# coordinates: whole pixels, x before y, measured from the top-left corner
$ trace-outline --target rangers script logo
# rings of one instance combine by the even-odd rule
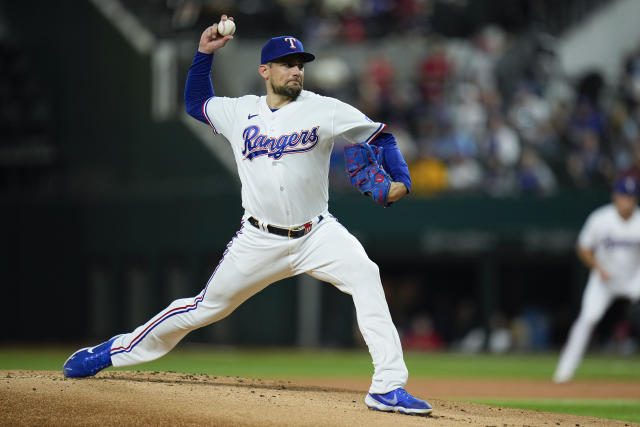
[[[242,136],[244,140],[244,147],[242,152],[244,159],[252,160],[256,157],[266,155],[274,159],[279,159],[284,155],[305,152],[312,150],[317,144],[319,140],[318,136],[319,126],[314,127],[310,130],[304,130],[283,135],[277,137],[273,137],[260,133],[260,127],[255,124],[244,129]]]

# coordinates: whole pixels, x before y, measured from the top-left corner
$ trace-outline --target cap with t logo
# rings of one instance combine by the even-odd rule
[[[279,58],[293,54],[301,54],[305,63],[315,60],[315,56],[309,52],[305,52],[301,41],[292,36],[280,36],[272,38],[263,46],[261,54],[261,64],[265,64]]]

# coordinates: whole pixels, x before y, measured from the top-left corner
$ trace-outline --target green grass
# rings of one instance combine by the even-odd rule
[[[294,349],[236,349],[182,345],[161,359],[141,365],[123,369],[169,371],[255,378],[335,377],[346,378],[369,378],[373,372],[369,354],[365,349],[349,351],[320,350],[314,351],[302,351]],[[404,355],[412,379],[496,379],[549,380],[557,362],[557,354],[503,355],[470,355],[451,353],[408,353]],[[474,399],[473,402],[510,407],[589,416],[626,421],[640,422],[640,400],[593,399]],[[12,347],[0,349],[0,370],[24,369],[29,370],[60,370],[65,360],[75,349],[71,348],[58,348]],[[591,354],[586,357],[576,375],[576,380],[603,380],[640,381],[640,357],[617,357]]]
[[[317,351],[301,351],[293,349],[234,349],[210,347],[191,347],[184,345],[158,360],[130,368],[135,369],[202,373],[219,375],[255,377],[342,377],[355,378],[368,377],[373,373],[370,357],[366,350],[348,351],[321,350]],[[483,354],[469,355],[450,353],[405,353],[405,359],[412,378],[511,379],[528,379],[549,380],[557,362],[557,354],[508,355],[500,356]],[[585,358],[576,375],[576,380],[617,380],[640,381],[640,357],[621,357],[590,355]],[[27,369],[58,370],[66,358],[73,352],[73,348],[14,348],[0,348],[0,369]]]
[[[640,400],[630,399],[507,399],[484,399],[480,400],[474,399],[469,401],[477,403],[481,403],[490,405],[522,409],[526,409],[557,413],[580,415],[601,418],[640,423]]]

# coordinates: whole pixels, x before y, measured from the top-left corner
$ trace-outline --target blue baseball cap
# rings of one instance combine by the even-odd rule
[[[620,178],[615,183],[613,191],[616,193],[637,197],[639,192],[638,189],[638,184],[636,180],[631,176],[627,175]]]
[[[301,54],[305,63],[315,60],[315,56],[309,52],[305,52],[302,43],[296,38],[292,36],[281,36],[272,38],[263,46],[261,56],[261,64],[265,64],[279,58],[292,54]]]

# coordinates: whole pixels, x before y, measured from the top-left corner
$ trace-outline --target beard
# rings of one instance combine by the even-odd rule
[[[271,85],[272,89],[275,94],[283,96],[289,98],[294,102],[300,94],[302,90],[302,83],[301,81],[299,87],[291,87],[286,83],[281,86],[275,86],[272,82]]]

